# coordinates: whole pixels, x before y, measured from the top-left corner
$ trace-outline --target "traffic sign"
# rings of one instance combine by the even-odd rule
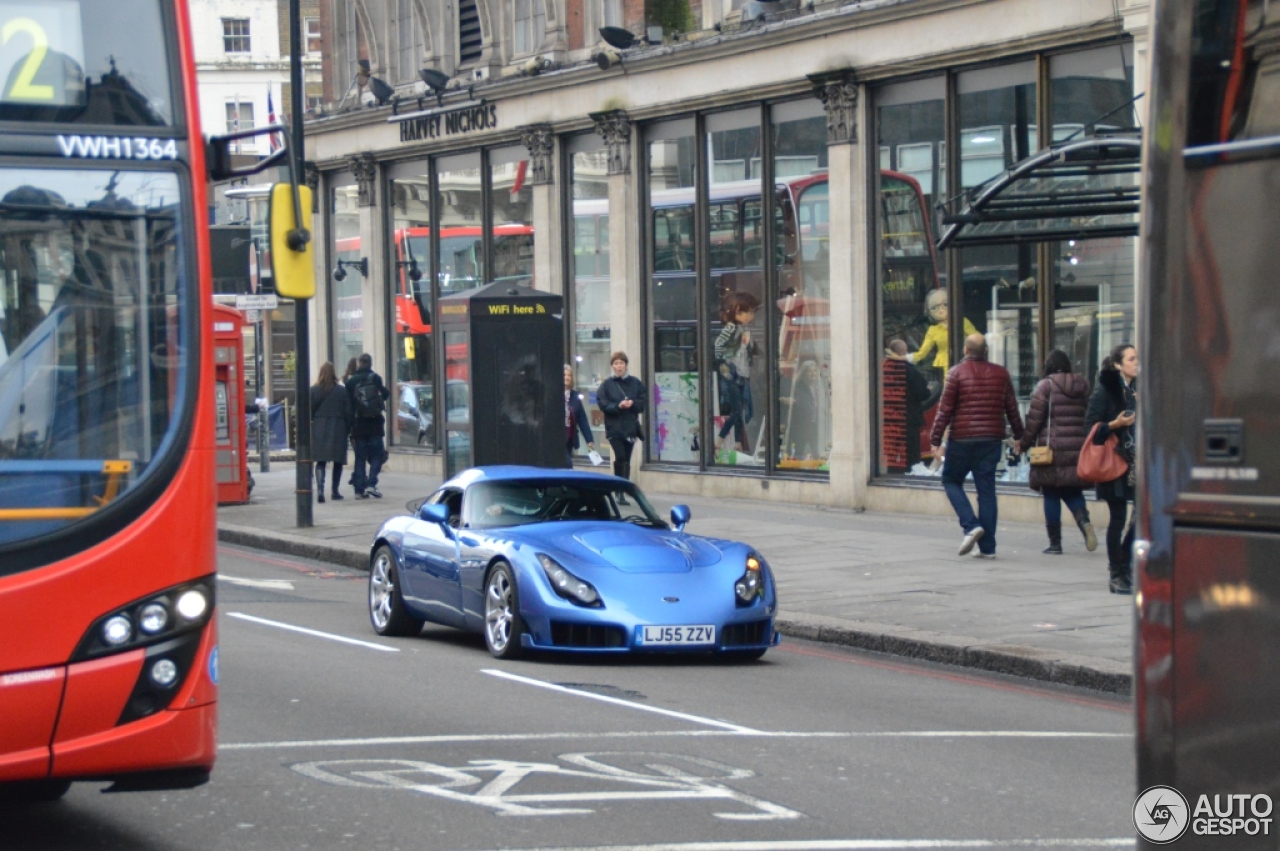
[[[255,324],[261,321],[262,315],[261,310],[255,309],[247,309],[245,312],[245,318],[247,323]]]
[[[241,294],[236,296],[235,301],[235,307],[239,310],[275,310],[278,306],[278,297],[274,294],[253,294],[251,295]]]

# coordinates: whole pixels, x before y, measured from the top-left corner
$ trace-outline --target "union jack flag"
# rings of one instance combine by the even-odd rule
[[[269,89],[267,102],[268,110],[268,125],[275,125],[277,121],[271,93]],[[274,152],[280,148],[280,141],[276,132],[269,135],[271,153]]]

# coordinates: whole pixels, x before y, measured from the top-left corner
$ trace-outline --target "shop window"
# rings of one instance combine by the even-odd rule
[[[944,84],[941,77],[883,87],[875,92],[877,131],[882,152],[877,226],[882,248],[879,269],[879,329],[881,365],[879,380],[879,473],[922,475],[936,474],[929,453],[928,435],[948,363],[946,325],[948,299],[936,266],[929,213],[946,181],[940,162],[934,163],[933,151],[944,152]]]
[[[697,345],[698,334],[697,291],[694,244],[694,217],[695,142],[693,121],[679,121],[653,125],[646,133],[646,159],[652,227],[650,237],[652,279],[649,286],[652,358],[648,383],[651,397],[647,449],[651,461],[695,463],[700,459],[701,436],[700,375]],[[634,365],[636,352],[629,353]]]
[[[389,380],[396,423],[388,422],[388,439],[393,445],[436,450],[440,443],[434,406],[435,342],[432,331],[434,307],[431,280],[431,248],[430,171],[427,163],[397,166],[389,185],[391,235],[387,241],[393,308],[391,336],[394,381]]]
[[[492,280],[508,282],[524,286],[534,286],[534,267],[533,192],[528,180],[528,151],[520,145],[491,151],[489,156],[490,166],[493,241]]]
[[[610,376],[611,324],[609,225],[610,218],[607,176],[607,156],[600,138],[594,134],[569,138],[566,143],[570,153],[570,176],[572,196],[572,239],[571,278],[573,282],[573,301],[571,307],[573,323],[570,358],[576,388],[584,397],[584,405],[597,438],[597,450],[607,455],[609,448],[600,431],[603,427],[603,415],[596,404],[596,392],[601,383]]]
[[[478,154],[457,155],[436,160],[438,175],[437,220],[440,229],[439,252],[437,259],[437,297],[464,291],[486,283],[482,245],[482,199],[480,158]]]
[[[331,280],[331,308],[333,343],[333,363],[340,374],[347,370],[354,371],[353,360],[364,351],[362,289],[365,282],[357,270],[349,270],[342,281]],[[364,255],[361,242],[357,184],[340,180],[330,188],[329,199],[330,229],[332,236],[330,249],[333,262],[326,267],[331,270],[336,267],[338,260],[358,262]]]

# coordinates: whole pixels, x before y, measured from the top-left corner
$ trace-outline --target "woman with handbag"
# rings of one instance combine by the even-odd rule
[[[1086,419],[1086,427],[1092,428],[1092,443],[1100,447],[1114,434],[1116,452],[1124,462],[1125,470],[1119,477],[1097,483],[1097,498],[1107,503],[1110,515],[1106,538],[1110,577],[1109,587],[1112,593],[1132,594],[1131,560],[1134,531],[1132,525],[1125,531],[1129,504],[1135,500],[1135,472],[1136,446],[1134,425],[1136,418],[1136,383],[1139,367],[1136,349],[1127,343],[1114,348],[1100,370],[1097,384],[1090,399]]]
[[[1085,378],[1073,373],[1069,356],[1061,350],[1052,350],[1046,358],[1043,377],[1033,392],[1019,451],[1028,453],[1030,462],[1030,487],[1042,494],[1046,529],[1050,543],[1044,554],[1062,554],[1061,505],[1066,504],[1084,538],[1087,550],[1096,550],[1097,542],[1083,494],[1084,484],[1076,473],[1077,460],[1087,435],[1085,420],[1090,386]]]

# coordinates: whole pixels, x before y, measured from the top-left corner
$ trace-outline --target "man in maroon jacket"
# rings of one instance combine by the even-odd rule
[[[978,544],[980,557],[994,558],[996,549],[997,500],[995,486],[995,474],[1001,455],[1006,416],[1016,439],[1022,438],[1023,426],[1008,370],[988,362],[985,338],[979,333],[965,338],[963,360],[949,371],[936,414],[930,442],[936,458],[947,426],[951,428],[942,474],[945,490],[965,534],[958,553],[965,556]],[[972,472],[979,501],[977,517],[964,490],[964,480]]]

